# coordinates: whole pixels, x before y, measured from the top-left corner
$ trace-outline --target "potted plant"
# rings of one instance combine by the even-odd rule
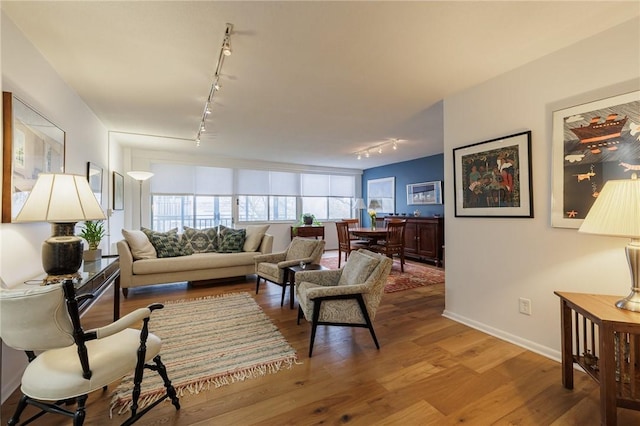
[[[88,262],[99,260],[102,256],[101,249],[98,248],[102,238],[107,234],[102,220],[90,220],[85,222],[78,235],[85,240],[86,240],[89,246],[87,250],[83,252],[83,259]]]
[[[297,228],[301,226],[321,225],[321,222],[317,221],[314,215],[310,213],[303,213],[300,218],[298,222],[294,225],[293,226],[293,236],[297,235]]]

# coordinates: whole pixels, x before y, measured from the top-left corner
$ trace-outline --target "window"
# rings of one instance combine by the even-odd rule
[[[312,213],[318,220],[332,220],[352,217],[356,176],[224,168],[170,164],[152,164],[151,169],[155,174],[151,182],[152,206],[152,226],[154,230],[165,231],[176,227],[182,230],[184,226],[203,228],[221,225],[230,226],[237,222],[297,221],[302,213]]]
[[[182,232],[185,226],[200,229],[214,227],[221,225],[232,226],[232,196],[204,196],[182,195],[152,195],[152,229],[163,232],[175,228]]]

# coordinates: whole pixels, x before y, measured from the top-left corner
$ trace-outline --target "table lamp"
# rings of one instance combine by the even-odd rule
[[[618,308],[636,312],[640,312],[640,187],[640,180],[634,172],[632,179],[622,180],[609,180],[604,186],[580,227],[578,232],[620,237],[626,237],[631,239],[625,250],[631,274],[632,285],[630,294],[625,298],[615,303]]]
[[[45,281],[57,281],[56,277],[75,275],[82,264],[83,248],[82,238],[75,236],[75,225],[77,221],[96,220],[102,220],[106,218],[92,190],[86,177],[78,175],[41,173],[38,177],[24,205],[16,217],[16,222],[40,222],[45,221],[51,223],[52,236],[42,243],[42,261],[44,270],[48,275]]]

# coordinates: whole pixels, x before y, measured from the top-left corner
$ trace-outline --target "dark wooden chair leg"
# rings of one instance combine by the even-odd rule
[[[26,407],[27,403],[27,398],[29,398],[25,395],[23,395],[20,399],[16,409],[12,417],[9,419],[7,424],[11,426],[16,425],[18,424],[20,417],[22,413]]]
[[[85,405],[88,395],[85,394],[77,397],[77,408],[73,418],[73,426],[82,426],[84,422],[86,413],[85,409]]]
[[[364,300],[361,294],[357,294],[357,300],[362,313],[375,345],[377,349],[381,349],[380,348],[378,341],[373,328],[372,322],[368,314]]]
[[[153,360],[156,365],[158,374],[160,375],[162,379],[168,395],[171,400],[172,404],[175,406],[176,410],[180,409],[179,399],[175,390],[175,389],[170,380],[167,373],[166,368],[161,359],[160,355],[157,355]]]
[[[299,304],[299,306],[297,318],[297,325],[301,324],[300,323],[300,319],[303,317],[303,313],[302,308]]]
[[[127,288],[122,288],[122,293],[125,298],[128,298],[129,289]]]
[[[315,339],[316,331],[318,325],[319,315],[320,311],[321,301],[314,301],[314,308],[312,322],[312,328],[310,340],[309,357],[310,358],[312,357],[312,353]]]
[[[259,275],[257,275],[256,282],[256,294],[258,294],[259,289],[260,279],[261,279]]]

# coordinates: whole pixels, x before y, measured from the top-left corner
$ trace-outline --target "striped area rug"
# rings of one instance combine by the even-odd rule
[[[165,303],[163,309],[153,312],[150,322],[150,331],[162,339],[161,356],[173,385],[181,397],[186,391],[193,393],[268,374],[276,372],[283,368],[291,368],[297,359],[296,352],[287,342],[276,327],[248,293],[233,293],[220,296],[186,300]],[[143,408],[154,401],[164,393],[164,386],[158,374],[149,370],[145,370],[139,407]],[[114,392],[110,409],[121,414],[130,410],[133,373],[124,378]]]

